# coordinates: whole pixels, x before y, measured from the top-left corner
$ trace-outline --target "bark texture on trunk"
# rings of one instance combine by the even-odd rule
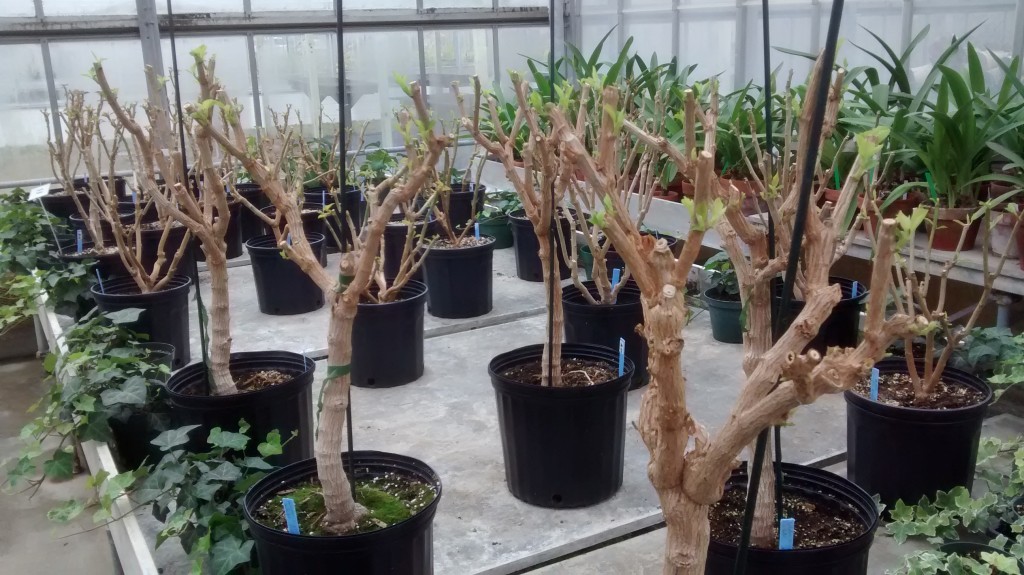
[[[561,297],[559,268],[557,250],[555,254],[555,265],[553,270],[551,264],[550,236],[549,225],[535,225],[534,229],[540,246],[538,254],[540,258],[545,288],[545,300],[551,292],[552,282],[555,288],[553,296],[548,303],[551,309],[551,313],[549,317],[551,333],[555,336],[549,343],[546,338],[542,355],[541,372],[541,385],[548,386],[561,382],[562,367],[561,362],[562,337],[564,322],[564,317]]]
[[[209,314],[210,338],[210,376],[214,395],[228,395],[238,392],[230,369],[230,360],[232,339],[230,325],[230,296],[228,286],[228,273],[224,251],[217,248],[206,251],[208,268],[211,280],[211,294]],[[226,244],[221,240],[220,242],[226,252]]]

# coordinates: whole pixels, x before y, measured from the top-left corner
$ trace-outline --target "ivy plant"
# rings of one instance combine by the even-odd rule
[[[494,190],[486,192],[484,200],[484,207],[480,214],[480,220],[507,216],[513,212],[523,208],[517,192],[506,190]]]
[[[719,252],[707,260],[704,265],[704,269],[711,272],[709,279],[710,283],[709,287],[715,293],[724,298],[730,298],[739,300],[740,289],[738,279],[731,261],[727,253],[723,252]]]

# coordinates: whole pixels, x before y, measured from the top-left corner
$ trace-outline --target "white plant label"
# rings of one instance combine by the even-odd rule
[[[28,198],[29,201],[33,201],[49,194],[50,190],[50,184],[44,184],[34,188],[30,190]]]

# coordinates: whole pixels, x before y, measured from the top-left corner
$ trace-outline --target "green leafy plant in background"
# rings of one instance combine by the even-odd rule
[[[522,209],[522,204],[517,193],[509,190],[495,190],[486,192],[484,202],[484,208],[480,214],[480,219],[484,220],[508,215],[515,211]]]
[[[363,161],[359,166],[358,175],[371,185],[376,185],[382,182],[398,168],[398,160],[388,150],[381,148],[376,148],[365,153]]]
[[[717,167],[722,177],[737,179],[749,179],[755,176],[748,166],[748,162],[756,170],[759,166],[753,142],[755,137],[761,142],[763,149],[766,136],[766,124],[763,112],[766,94],[766,89],[751,82],[738,90],[723,96],[720,102],[720,114],[717,126],[717,150],[716,157]],[[782,134],[781,126],[777,126],[773,132],[777,140]],[[781,106],[775,105],[773,110],[782,110]],[[776,122],[779,117],[773,117],[772,121]]]
[[[7,472],[5,487],[13,490],[23,486],[37,489],[46,479],[63,480],[71,478],[79,467],[75,447],[82,441],[94,440],[107,442],[111,439],[110,418],[124,417],[129,410],[145,410],[157,414],[163,411],[159,405],[161,385],[170,371],[166,365],[155,360],[150,350],[139,346],[140,337],[126,329],[123,325],[136,321],[141,310],[130,309],[104,314],[92,312],[65,333],[66,354],[50,353],[44,361],[50,387],[30,411],[40,413],[20,430],[22,449]]]
[[[985,328],[974,328],[954,352],[949,364],[955,368],[970,372],[987,379],[995,375],[997,368],[1012,370],[1018,363],[1022,367],[1015,383],[1024,381],[1024,336],[1015,336],[1009,328],[987,327]]]
[[[711,272],[709,279],[709,288],[724,299],[732,299],[739,300],[740,288],[737,276],[732,263],[727,253],[723,251],[716,254],[708,259],[703,266],[705,270]]]

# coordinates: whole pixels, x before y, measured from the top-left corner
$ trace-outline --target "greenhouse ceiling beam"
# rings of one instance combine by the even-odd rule
[[[515,26],[548,24],[548,9],[543,7],[530,8],[440,9],[406,10],[354,10],[345,12],[345,25],[347,29],[404,29],[485,26]],[[197,13],[175,14],[175,32],[190,33],[309,32],[334,30],[334,11],[269,11],[250,13]],[[10,18],[0,18],[0,41],[6,42],[44,37],[52,39],[105,36],[139,36],[139,23],[135,16],[78,17]],[[167,31],[169,17],[163,14],[160,18],[160,32]]]

